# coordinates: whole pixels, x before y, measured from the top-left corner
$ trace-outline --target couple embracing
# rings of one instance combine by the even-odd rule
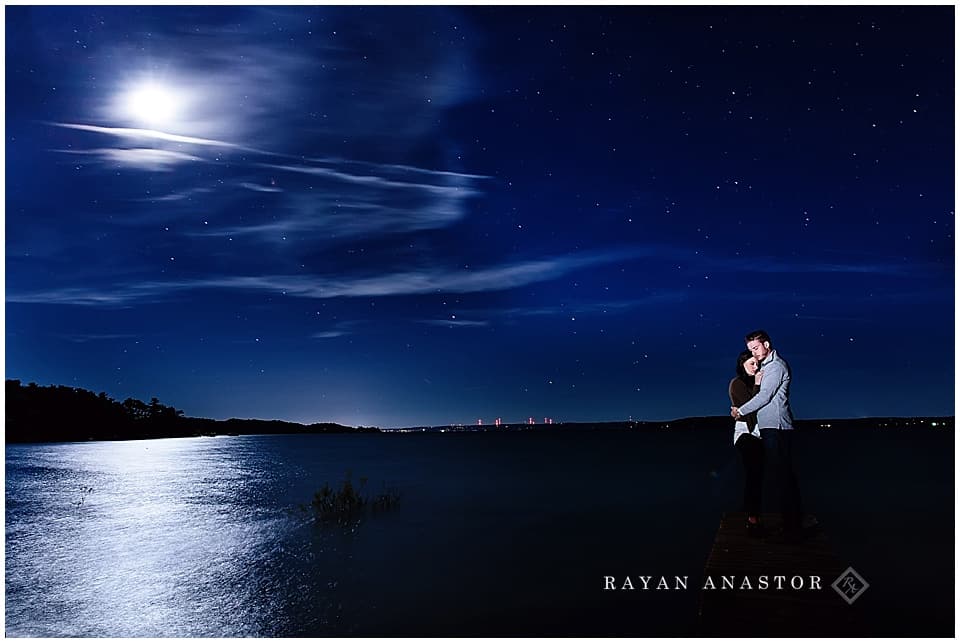
[[[736,370],[737,376],[730,382],[731,416],[736,419],[734,443],[742,457],[745,472],[744,507],[747,514],[747,533],[758,538],[764,532],[760,519],[764,470],[771,472],[779,492],[783,523],[781,531],[770,536],[767,541],[798,542],[802,537],[802,509],[798,483],[792,464],[793,418],[789,403],[791,373],[788,365],[772,346],[770,338],[764,330],[758,330],[745,335],[746,349],[738,356]]]

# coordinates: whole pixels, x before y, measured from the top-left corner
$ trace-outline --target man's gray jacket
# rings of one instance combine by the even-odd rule
[[[776,350],[771,350],[770,354],[764,360],[761,365],[763,373],[759,392],[739,409],[740,415],[745,416],[755,411],[757,412],[757,429],[767,428],[793,429],[793,418],[789,403],[789,392],[791,377],[790,369],[787,363],[777,354]]]

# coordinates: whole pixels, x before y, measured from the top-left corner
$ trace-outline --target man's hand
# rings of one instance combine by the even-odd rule
[[[739,419],[740,417],[739,408],[737,407],[731,407],[731,416],[735,419]]]

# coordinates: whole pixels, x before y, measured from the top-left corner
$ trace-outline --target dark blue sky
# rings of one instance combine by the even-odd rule
[[[763,326],[794,370],[793,407],[798,418],[941,414],[954,412],[954,7],[290,7],[6,7],[6,377],[162,401],[195,416],[272,418],[394,426],[552,417],[558,420],[666,419],[728,412],[726,389],[745,332]]]

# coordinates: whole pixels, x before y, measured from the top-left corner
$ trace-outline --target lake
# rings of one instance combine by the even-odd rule
[[[699,431],[567,432],[550,432],[252,436],[6,446],[6,635],[38,637],[456,636],[684,636],[695,632],[699,582],[722,512],[739,510],[741,467],[728,432]],[[951,431],[926,428],[799,432],[795,455],[806,510],[818,516],[835,551],[871,584],[857,603],[878,635],[954,636],[954,437]],[[398,507],[364,518],[355,528],[322,527],[300,509],[324,483],[337,484],[349,470],[355,485],[363,476],[374,493],[386,485],[402,492]],[[690,575],[689,592],[603,592],[603,575]]]

